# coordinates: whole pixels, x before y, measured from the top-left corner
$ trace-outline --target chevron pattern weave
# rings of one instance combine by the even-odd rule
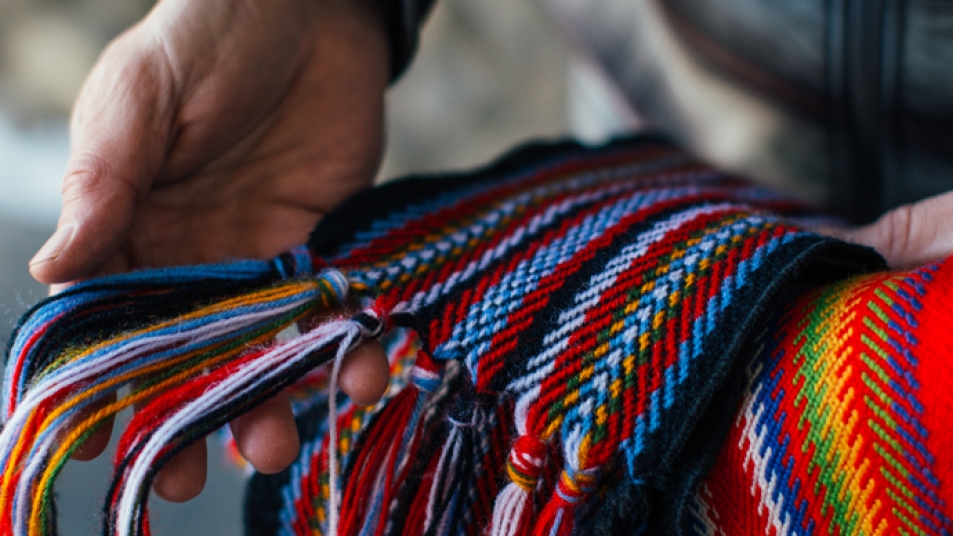
[[[120,443],[115,477],[105,505],[104,534],[148,534],[147,492],[158,468],[187,445],[293,384],[303,447],[298,461],[282,475],[252,477],[246,504],[250,534],[425,534],[566,535],[584,530],[663,534],[718,528],[730,508],[714,490],[731,476],[752,496],[774,498],[754,505],[790,526],[827,527],[860,515],[861,508],[902,511],[885,521],[891,530],[906,517],[923,530],[947,526],[942,476],[929,466],[941,455],[928,440],[934,429],[915,410],[932,404],[915,388],[893,392],[882,385],[910,387],[907,328],[913,316],[896,312],[926,296],[898,282],[893,305],[880,305],[882,316],[902,327],[862,328],[848,313],[822,346],[792,339],[826,357],[845,329],[864,334],[868,362],[897,351],[890,364],[863,370],[836,352],[828,368],[795,363],[816,383],[796,394],[808,382],[782,362],[786,412],[750,398],[776,392],[759,386],[771,359],[793,359],[792,351],[774,352],[788,333],[826,333],[827,303],[853,304],[833,282],[884,267],[875,252],[803,230],[816,217],[797,203],[699,163],[664,141],[643,136],[592,149],[569,143],[529,145],[483,170],[461,175],[403,179],[363,193],[346,202],[319,224],[308,244],[274,260],[150,271],[87,282],[41,304],[24,318],[12,342],[3,394],[5,423],[0,438],[0,533],[42,534],[53,531],[51,483],[75,442],[52,448],[61,433],[79,440],[108,415],[136,402],[142,406]],[[395,383],[375,408],[358,408],[337,396],[334,376],[314,372],[363,340],[384,336],[391,353]],[[851,421],[843,436],[883,433],[881,458],[859,458],[829,433],[833,415],[823,399],[840,389],[882,422]],[[758,451],[772,426],[794,426],[794,421],[819,425],[809,447],[783,441],[810,480],[779,496],[775,483],[791,474],[788,461]],[[337,302],[357,309],[283,343],[264,342],[311,311]],[[850,468],[907,480],[894,503],[875,506],[864,483],[842,474]],[[751,476],[777,458],[784,469],[759,496]],[[68,419],[115,392],[121,397],[77,426]],[[866,387],[831,383],[842,369],[883,383]],[[748,458],[724,454],[701,488],[726,435]],[[733,420],[744,393],[743,408],[760,408],[750,420]]]
[[[869,276],[840,283],[807,294],[772,321],[756,360],[752,363],[742,408],[716,465],[700,489],[693,534],[770,534],[779,535],[854,534],[953,534],[950,505],[953,498],[953,467],[949,455],[953,411],[951,350],[953,346],[948,323],[953,261],[905,273]]]

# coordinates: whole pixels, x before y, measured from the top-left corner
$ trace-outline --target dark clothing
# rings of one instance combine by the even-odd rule
[[[890,208],[953,189],[953,3],[933,0],[546,0],[579,48],[592,57],[617,86],[641,116],[708,159],[776,183],[858,222],[870,220]],[[433,2],[425,0],[403,0],[404,9],[419,14]]]
[[[380,0],[391,50],[391,78],[396,79],[403,73],[412,58],[418,44],[419,30],[435,1],[436,0]]]

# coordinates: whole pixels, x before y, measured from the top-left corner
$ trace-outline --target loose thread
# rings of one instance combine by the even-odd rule
[[[338,455],[338,427],[337,398],[339,387],[339,376],[342,363],[348,352],[354,349],[358,341],[379,337],[385,328],[376,311],[366,310],[352,318],[350,325],[354,329],[346,334],[339,346],[333,362],[329,388],[329,446],[328,450],[329,484],[329,536],[337,536],[338,532],[340,497]]]
[[[347,279],[302,247],[272,262],[148,272],[79,286],[28,314],[11,346],[0,404],[8,425],[0,432],[0,534],[37,535],[55,529],[47,494],[67,451],[50,452],[61,432],[100,395],[147,374],[163,378],[122,439],[106,508],[106,536],[149,534],[147,496],[156,474],[178,451],[330,360],[330,395],[318,418],[332,417],[310,436],[305,476],[292,470],[272,480],[295,479],[267,504],[284,501],[282,525],[303,532],[325,528],[332,534],[486,534],[563,536],[587,528],[607,503],[599,492],[609,467],[633,482],[653,475],[690,474],[714,453],[720,411],[732,412],[719,393],[734,384],[762,316],[804,285],[882,267],[872,252],[812,234],[785,218],[805,213],[799,206],[699,164],[666,143],[643,137],[592,150],[565,144],[522,152],[500,165],[430,189],[419,179],[372,190],[322,221],[311,238],[312,249],[349,273]],[[821,406],[853,411],[866,421],[896,423],[857,437],[882,437],[901,447],[896,456],[862,457],[883,493],[870,496],[885,507],[869,520],[909,532],[939,533],[953,524],[937,513],[945,474],[931,474],[936,465],[927,436],[935,399],[918,401],[938,375],[930,359],[907,359],[928,337],[949,305],[920,292],[932,280],[926,275],[907,286],[892,283],[857,298],[876,304],[849,323],[837,331],[840,364],[867,371],[856,386],[829,372],[813,378],[796,362],[794,379],[823,387],[830,378],[855,395],[853,404],[820,398]],[[410,375],[412,383],[371,413],[347,412],[336,401],[345,353],[380,329],[383,319],[419,333],[426,352],[469,373],[461,382],[491,409],[475,429],[450,430],[442,391],[456,390],[421,358]],[[227,346],[299,309],[330,304],[349,289],[361,289],[375,310],[333,320],[286,343],[246,351]],[[632,511],[623,522],[655,534],[675,531],[658,523],[686,513],[672,496],[685,497],[674,481],[652,505],[667,511]],[[772,410],[745,432],[783,429],[792,409],[757,399]],[[805,361],[802,340],[784,351]],[[794,487],[807,495],[790,504],[810,504],[815,492]],[[797,424],[830,425],[824,416]],[[771,510],[787,516],[784,504],[767,504]],[[890,478],[892,466],[912,479]],[[770,470],[757,481],[780,481]],[[229,307],[209,307],[234,298]],[[279,289],[266,297],[257,289]]]
[[[329,481],[329,536],[337,536],[338,532],[339,498],[340,492],[339,488],[338,451],[337,397],[339,386],[339,377],[341,365],[354,336],[349,334],[349,338],[342,342],[335,356],[333,363],[329,389],[329,447],[328,451]]]

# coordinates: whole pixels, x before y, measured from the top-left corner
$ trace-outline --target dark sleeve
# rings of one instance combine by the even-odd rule
[[[420,28],[436,0],[381,0],[384,19],[391,52],[391,81],[397,80],[404,71],[412,58],[417,46]]]

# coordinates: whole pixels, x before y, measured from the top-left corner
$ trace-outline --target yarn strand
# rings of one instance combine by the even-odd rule
[[[55,531],[52,485],[72,451],[104,421],[134,403],[138,408],[120,438],[103,514],[104,536],[150,535],[148,498],[155,476],[183,449],[286,389],[303,445],[293,467],[276,475],[254,475],[246,503],[250,536],[321,534],[375,536],[562,536],[590,533],[704,534],[720,520],[737,521],[722,497],[750,507],[754,518],[724,533],[784,532],[784,527],[828,527],[851,534],[869,520],[877,530],[943,534],[950,531],[953,471],[945,454],[943,386],[953,381],[934,355],[947,355],[939,325],[947,284],[924,271],[903,279],[863,275],[886,267],[873,251],[812,233],[801,225],[817,216],[796,202],[696,161],[663,139],[638,137],[593,148],[560,142],[527,147],[486,168],[449,177],[405,179],[359,193],[323,218],[305,246],[265,260],[147,271],[88,281],[40,304],[23,317],[11,341],[0,398],[0,536],[47,536]],[[386,396],[373,408],[360,408],[338,393],[342,359],[355,345],[379,337],[404,342],[388,345],[393,374]],[[274,340],[279,331],[330,305],[346,312],[306,332]],[[746,459],[735,465],[734,450],[695,494],[728,432]],[[829,467],[846,467],[854,481],[827,473]],[[745,372],[755,355],[762,365],[758,373]],[[851,286],[858,280],[870,281],[870,293]],[[731,424],[740,400],[745,413]],[[819,498],[819,510],[801,506]]]

